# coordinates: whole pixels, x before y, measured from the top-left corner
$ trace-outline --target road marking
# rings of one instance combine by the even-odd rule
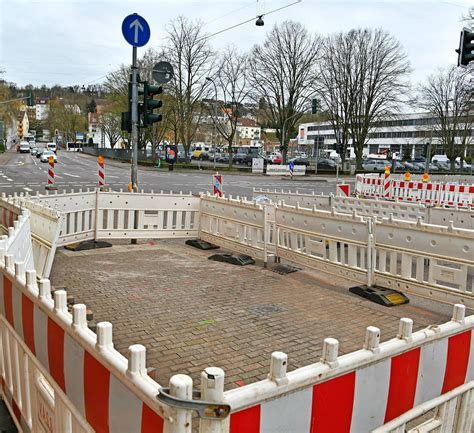
[[[28,192],[30,192],[34,190],[28,187],[23,187],[24,190]]]
[[[8,178],[7,177],[7,181],[12,182],[13,180],[14,179]]]
[[[71,174],[67,173],[63,173],[63,175],[72,177],[76,178],[80,178],[81,176]]]

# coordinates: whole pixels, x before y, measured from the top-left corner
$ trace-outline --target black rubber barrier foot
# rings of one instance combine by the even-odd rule
[[[66,249],[73,251],[82,251],[95,249],[112,247],[112,244],[108,242],[103,241],[99,241],[89,240],[88,241],[84,241],[71,244],[65,246],[65,250]]]
[[[231,253],[218,253],[220,254],[215,254],[209,257],[208,259],[213,261],[224,262],[240,266],[255,264],[255,261],[250,256],[246,255],[241,255],[235,256]]]
[[[208,250],[221,248],[218,246],[203,240],[199,239],[190,239],[185,242],[185,244],[189,245],[202,250]]]
[[[388,289],[379,287],[357,286],[356,287],[348,288],[350,292],[367,299],[371,301],[381,305],[390,307],[404,304],[409,303],[409,299],[402,293],[398,291],[392,289]]]

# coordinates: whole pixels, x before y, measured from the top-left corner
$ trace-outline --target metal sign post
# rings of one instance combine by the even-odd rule
[[[137,47],[146,45],[150,37],[150,27],[144,18],[135,13],[127,16],[122,23],[122,33],[127,42],[133,47],[132,52],[132,75],[131,124],[132,161],[131,174],[131,182],[133,191],[138,193],[138,174],[137,170],[138,158],[138,99],[137,76]]]

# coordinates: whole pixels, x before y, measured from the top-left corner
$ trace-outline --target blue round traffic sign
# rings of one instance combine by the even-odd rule
[[[122,31],[123,35],[127,42],[133,46],[140,47],[145,45],[149,41],[150,35],[150,28],[146,20],[142,17],[137,14],[131,14],[124,19],[122,25]]]

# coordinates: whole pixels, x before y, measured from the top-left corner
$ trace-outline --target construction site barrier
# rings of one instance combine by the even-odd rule
[[[254,199],[259,196],[265,196],[275,203],[282,202],[294,206],[298,203],[300,207],[313,208],[329,211],[333,208],[338,212],[351,214],[355,211],[358,216],[368,216],[382,218],[387,218],[391,215],[397,219],[416,221],[421,218],[425,222],[431,224],[448,226],[451,221],[455,227],[463,228],[474,230],[474,212],[466,209],[446,208],[428,206],[418,203],[408,203],[388,201],[380,199],[368,199],[352,197],[344,197],[331,195],[302,193],[298,191],[290,191],[262,189],[258,189],[254,188],[253,193]]]
[[[155,238],[188,237],[196,236],[198,232],[199,212],[199,198],[188,194],[143,193],[107,192],[98,190],[92,191],[81,191],[59,194],[36,195],[30,198],[62,213],[61,227],[58,242],[58,246],[91,239]]]
[[[53,431],[70,432],[148,433],[153,432],[191,433],[194,425],[192,379],[185,375],[174,375],[170,381],[169,393],[183,403],[175,407],[157,398],[164,390],[146,374],[145,348],[140,345],[130,345],[127,359],[114,349],[111,322],[100,322],[95,333],[87,327],[85,304],[68,307],[66,290],[56,290],[52,296],[49,280],[43,279],[38,282],[36,272],[25,265],[28,250],[32,250],[28,211],[24,210],[9,232],[11,240],[3,239],[0,245],[0,390],[21,432]],[[465,427],[472,424],[472,383],[474,379],[474,316],[465,317],[465,305],[457,304],[450,322],[412,333],[413,321],[401,318],[398,337],[380,344],[380,328],[367,327],[364,349],[342,356],[338,355],[338,340],[325,338],[321,361],[287,373],[288,356],[281,352],[273,352],[268,379],[236,389],[224,392],[224,371],[218,368],[206,368],[201,375],[201,404],[230,405],[231,417],[214,415],[199,421],[201,433],[241,433],[291,431],[318,433],[331,431],[363,433],[382,427],[402,426],[424,407],[440,407],[438,416],[432,422],[438,422],[449,431],[450,425]],[[455,262],[465,261],[472,245],[463,243],[473,238],[469,231],[398,221],[382,223],[356,216],[287,206],[261,206],[248,201],[202,197],[210,222],[219,224],[233,220],[234,228],[229,232],[235,243],[246,244],[249,236],[268,241],[265,235],[266,224],[276,230],[275,242],[276,254],[284,250],[298,260],[302,257],[317,258],[326,264],[363,277],[376,279],[381,270],[370,264],[380,262],[378,247],[385,248],[384,239],[395,239],[394,233],[402,233],[394,248],[405,255],[409,236],[428,252],[427,257],[439,267],[447,257],[434,257],[436,246]],[[402,272],[407,260],[402,257],[396,260],[402,279],[410,279]],[[446,276],[430,266],[427,272],[436,280]],[[266,207],[275,210],[274,219],[266,223],[265,214]],[[458,280],[473,273],[459,269]],[[252,229],[240,226],[245,219]],[[388,268],[395,267],[390,260]]]
[[[368,326],[363,349],[346,355],[338,356],[338,341],[332,338],[325,338],[320,362],[287,373],[288,356],[281,352],[272,353],[269,379],[225,392],[225,400],[233,407],[229,426],[215,431],[237,433],[257,433],[282,431],[304,433],[368,433],[394,420],[398,425],[404,426],[408,418],[401,418],[414,408],[425,406],[428,402],[442,405],[437,421],[446,431],[469,432],[473,417],[471,391],[474,379],[474,315],[464,319],[464,306],[456,305],[451,322],[412,333],[412,320],[401,318],[399,332],[396,338],[380,344],[380,329]],[[453,399],[448,403],[437,400],[441,395]],[[392,431],[401,432],[405,429],[387,430],[383,429],[374,431]],[[455,425],[462,428],[453,431]]]
[[[457,182],[449,183],[435,182],[409,181],[394,179],[390,176],[387,185],[384,177],[374,174],[358,174],[356,177],[355,191],[356,195],[372,198],[377,197],[396,201],[417,202],[425,204],[459,208],[474,209],[474,184],[461,184]]]
[[[264,207],[240,197],[234,199],[230,196],[220,199],[207,194],[200,197],[200,214],[199,237],[202,239],[222,247],[255,257],[267,262],[269,255],[275,253],[275,236],[273,223],[275,219],[275,207],[269,206]]]

